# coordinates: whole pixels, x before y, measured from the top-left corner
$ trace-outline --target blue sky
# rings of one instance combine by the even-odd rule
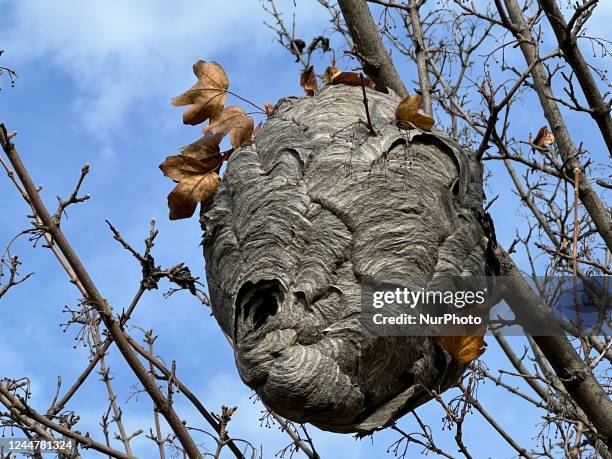
[[[104,296],[118,309],[125,306],[139,285],[139,266],[114,241],[103,221],[108,218],[128,240],[141,248],[151,218],[156,218],[160,232],[154,252],[158,263],[168,266],[184,260],[196,275],[205,276],[197,218],[169,223],[165,197],[173,186],[156,168],[163,158],[198,138],[200,128],[181,125],[181,111],[172,107],[168,101],[193,83],[191,65],[199,59],[220,61],[228,73],[233,91],[260,104],[289,95],[300,95],[298,68],[262,22],[266,17],[258,2],[246,0],[119,1],[92,2],[32,0],[22,1],[0,0],[4,23],[0,33],[1,65],[13,67],[20,75],[15,89],[3,82],[0,98],[0,120],[18,133],[15,142],[36,183],[43,185],[43,197],[52,209],[57,195],[68,195],[84,163],[92,165],[83,191],[93,196],[86,204],[71,208],[62,226]],[[59,373],[67,387],[87,364],[87,351],[75,345],[76,328],[63,333],[59,325],[68,319],[62,312],[65,305],[75,305],[79,297],[50,252],[22,240],[13,251],[23,259],[23,271],[36,273],[27,283],[14,289],[0,301],[0,377],[31,377],[34,407],[46,411],[52,397]],[[252,393],[239,379],[230,348],[208,311],[187,294],[180,293],[168,299],[155,291],[146,293],[134,316],[133,323],[158,333],[157,351],[167,362],[177,359],[179,377],[216,413],[222,404],[239,406],[230,430],[232,434],[262,446],[267,459],[290,442],[279,430],[259,427],[260,405],[250,401]],[[483,405],[526,446],[532,446],[541,413],[486,382],[477,392]],[[311,428],[321,457],[369,458],[393,456],[385,452],[397,436],[390,432],[377,433],[372,440],[355,441],[351,436],[327,433]],[[103,384],[92,377],[68,407],[81,415],[80,429],[101,440],[98,423],[106,402]],[[0,180],[0,244],[27,226],[28,209],[6,178]],[[475,413],[465,424],[466,442],[476,457],[513,457],[513,452]],[[510,181],[498,172],[493,183],[497,193],[506,193],[493,210],[502,243],[508,246],[519,223],[518,203],[508,191]],[[325,13],[313,0],[298,2],[298,34],[310,38],[327,27]],[[151,403],[143,395],[124,408],[127,431],[152,427]],[[442,409],[433,403],[418,410],[432,427],[440,447],[456,452],[451,432],[442,430]],[[120,401],[129,397],[135,380],[114,350],[108,358]],[[534,131],[544,124],[539,109],[528,101],[519,126]],[[491,337],[483,361],[493,370],[508,366]],[[590,125],[578,120],[571,126],[595,151],[602,150]],[[154,457],[153,443],[141,436],[133,441],[139,458]],[[208,428],[190,406],[178,400],[177,411],[200,428]],[[412,418],[399,423],[407,431],[417,430]],[[400,65],[403,74],[414,78],[411,64]],[[291,12],[293,1],[281,1],[282,10]],[[596,17],[593,28],[603,28],[605,21]],[[85,452],[83,457],[98,457],[94,452]],[[513,338],[520,350],[521,338]]]

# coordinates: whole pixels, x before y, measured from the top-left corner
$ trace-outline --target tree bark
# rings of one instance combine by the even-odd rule
[[[376,83],[376,88],[382,90],[389,88],[403,98],[407,96],[408,92],[401,79],[382,40],[381,36],[369,10],[366,0],[337,0],[356,48],[357,57],[362,64],[364,72]]]

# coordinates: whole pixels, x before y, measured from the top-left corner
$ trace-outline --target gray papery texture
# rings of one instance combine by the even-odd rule
[[[457,144],[440,134],[399,127],[393,115],[400,100],[394,95],[368,90],[369,107],[378,136],[371,136],[365,124],[365,111],[360,87],[335,86],[326,88],[316,97],[282,99],[252,145],[234,152],[213,203],[202,211],[207,278],[215,317],[224,331],[234,339],[236,364],[241,377],[271,409],[293,421],[308,422],[329,431],[366,433],[390,424],[405,413],[431,399],[430,390],[442,391],[454,384],[465,369],[427,337],[366,337],[360,331],[360,279],[364,276],[376,279],[400,279],[415,287],[424,287],[441,276],[485,275],[488,271],[485,254],[486,242],[481,225],[483,195],[481,168]]]

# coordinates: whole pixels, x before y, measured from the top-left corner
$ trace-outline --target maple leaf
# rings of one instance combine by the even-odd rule
[[[354,72],[342,72],[334,77],[331,83],[333,85],[337,85],[341,84],[349,86],[362,86],[362,77],[358,74]],[[369,78],[363,77],[363,85],[373,89],[375,86],[375,82]]]
[[[483,336],[478,335],[476,336],[439,336],[435,338],[435,343],[445,349],[454,359],[463,364],[467,364],[474,360],[484,353],[486,347],[486,343]]]
[[[172,99],[172,105],[177,106],[192,105],[183,113],[183,120],[184,124],[197,125],[209,119],[212,121],[216,119],[222,114],[224,105],[227,98],[227,90],[229,86],[229,80],[224,70],[218,63],[214,62],[208,63],[200,60],[193,65],[193,71],[198,80],[191,88],[180,95]]]
[[[212,156],[219,155],[220,149],[219,145],[225,134],[220,134],[206,133],[204,136],[195,142],[183,147],[179,149],[180,154],[202,160]]]
[[[538,132],[535,138],[532,143],[538,148],[546,150],[547,146],[555,142],[555,138],[553,134],[548,130],[547,126],[543,126]]]
[[[325,85],[330,85],[336,76],[340,75],[341,73],[340,69],[332,65],[333,66],[328,66],[323,75],[322,80]]]
[[[170,211],[169,219],[173,220],[191,217],[194,213],[198,203],[204,203],[213,197],[220,184],[221,178],[216,171],[223,161],[222,155],[210,156],[204,159],[198,159],[188,156],[179,155],[167,157],[159,167],[166,176],[178,183],[168,196],[168,204]]]
[[[398,121],[412,124],[418,128],[424,130],[431,130],[434,124],[434,121],[432,117],[419,113],[418,111],[422,104],[422,96],[416,94],[414,95],[408,96],[401,101],[397,107],[395,116]]]
[[[250,144],[254,129],[254,121],[252,117],[246,115],[244,110],[237,106],[231,106],[224,109],[219,118],[213,122],[210,122],[203,130],[204,133],[213,133],[221,135],[225,135],[229,133],[231,146],[235,149]]]
[[[300,84],[308,96],[314,96],[318,91],[318,87],[317,78],[312,65],[310,66],[302,72],[300,76]]]

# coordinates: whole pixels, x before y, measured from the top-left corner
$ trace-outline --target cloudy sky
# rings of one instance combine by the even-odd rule
[[[198,138],[199,128],[181,125],[181,111],[171,107],[168,101],[193,83],[191,65],[199,59],[220,61],[228,73],[233,91],[260,104],[289,95],[300,95],[299,69],[263,23],[267,18],[259,2],[251,0],[106,1],[84,2],[69,0],[0,0],[3,22],[0,32],[1,65],[13,67],[20,76],[14,89],[4,81],[0,93],[0,120],[18,133],[15,142],[49,206],[55,206],[55,196],[69,194],[83,164],[92,166],[83,191],[93,196],[89,202],[71,209],[62,226],[105,297],[118,309],[124,307],[138,287],[139,267],[113,240],[103,221],[108,218],[128,240],[140,247],[153,217],[160,231],[155,251],[156,261],[166,267],[184,260],[199,277],[204,273],[197,219],[168,222],[166,196],[173,185],[162,177],[157,167],[164,157]],[[24,263],[23,270],[36,275],[0,301],[0,376],[31,378],[34,407],[45,411],[52,399],[58,374],[68,386],[87,364],[87,352],[73,341],[78,330],[70,328],[64,334],[60,325],[66,321],[65,306],[74,306],[79,297],[49,252],[24,240],[14,248]],[[178,374],[209,409],[218,412],[221,404],[239,405],[230,433],[263,447],[265,457],[271,457],[290,442],[282,432],[259,426],[261,406],[250,399],[252,393],[241,381],[235,369],[231,351],[210,314],[189,295],[180,293],[167,300],[156,291],[147,293],[132,321],[159,334],[156,351],[167,361],[178,360]],[[533,445],[533,427],[541,414],[488,384],[479,389],[480,400],[512,434],[521,439],[526,446]],[[389,432],[378,433],[371,439],[356,441],[350,436],[325,433],[312,428],[321,457],[369,458],[383,456],[397,436]],[[101,440],[98,423],[105,405],[104,386],[93,377],[68,407],[81,415],[80,429]],[[26,226],[28,209],[7,180],[0,180],[0,245]],[[513,457],[513,452],[474,414],[465,428],[466,441],[476,457]],[[298,35],[311,38],[327,27],[324,11],[312,0],[298,1]],[[124,410],[128,432],[152,426],[151,405],[145,396],[129,401]],[[443,410],[431,403],[418,411],[432,426],[440,446],[455,451],[453,436],[442,428]],[[133,393],[134,379],[114,350],[108,358],[121,402]],[[508,201],[496,214],[503,244],[507,245],[514,237],[514,202]],[[493,370],[507,365],[492,342],[482,361]],[[207,427],[188,404],[177,401],[178,413],[203,429]],[[142,435],[133,441],[139,457],[151,457],[154,445]],[[542,126],[541,112],[527,106],[526,125]],[[408,432],[417,430],[412,418],[400,424]],[[278,1],[282,11],[293,11],[293,1]],[[592,27],[604,29],[605,20],[597,17]]]

